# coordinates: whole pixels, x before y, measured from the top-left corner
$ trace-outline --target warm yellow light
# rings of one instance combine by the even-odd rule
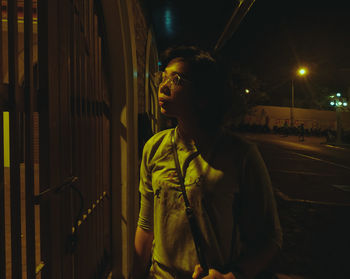
[[[298,71],[298,75],[302,76],[307,74],[307,69],[305,68],[299,68]]]
[[[3,112],[3,131],[0,131],[1,132],[3,132],[3,142],[4,146],[0,148],[4,148],[4,159],[3,157],[4,163],[4,167],[10,167],[10,137],[9,132],[10,134],[9,123],[9,112]]]
[[[248,94],[250,93],[250,90],[249,89],[245,89],[245,93]]]

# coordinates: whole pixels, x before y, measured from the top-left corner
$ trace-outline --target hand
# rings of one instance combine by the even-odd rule
[[[223,274],[218,271],[214,269],[209,269],[209,273],[207,276],[203,277],[201,277],[201,273],[202,275],[204,271],[202,267],[199,264],[195,266],[195,268],[194,272],[192,276],[193,279],[200,279],[198,278],[207,279],[236,279],[236,277],[230,272],[226,274]]]

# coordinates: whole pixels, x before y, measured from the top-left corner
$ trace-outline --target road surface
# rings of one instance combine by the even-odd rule
[[[298,141],[297,136],[281,137],[280,135],[268,134],[245,134],[244,136],[258,145],[270,173],[273,186],[278,191],[287,199],[298,200],[304,200],[325,203],[350,204],[350,148],[338,147],[325,144],[323,138],[311,137],[305,137],[305,142]]]

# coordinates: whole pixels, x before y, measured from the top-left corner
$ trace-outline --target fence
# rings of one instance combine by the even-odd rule
[[[110,117],[109,108],[110,100],[107,89],[103,63],[103,20],[99,1],[87,0],[9,0],[1,2],[0,29],[0,161],[4,163],[0,170],[0,278],[103,278],[110,270],[111,241],[110,228],[110,147]]]

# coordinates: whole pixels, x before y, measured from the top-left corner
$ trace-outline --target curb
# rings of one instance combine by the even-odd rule
[[[343,207],[350,207],[350,203],[342,203],[330,202],[316,201],[299,199],[295,199],[291,198],[285,194],[280,191],[276,189],[275,188],[275,192],[278,197],[285,201],[290,202],[304,203],[308,204],[317,205],[338,206]]]
[[[320,143],[323,145],[327,145],[335,148],[341,148],[345,149],[346,148],[350,149],[350,144],[344,144],[328,143],[326,142],[322,143],[324,142]]]

